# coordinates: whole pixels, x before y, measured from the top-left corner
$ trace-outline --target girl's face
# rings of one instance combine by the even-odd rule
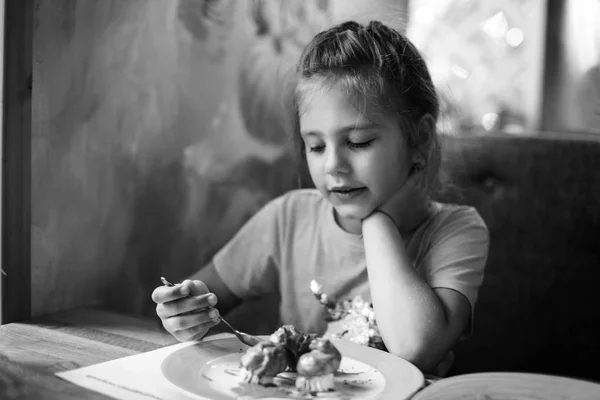
[[[349,99],[348,94],[338,85],[327,87],[310,83],[303,85],[304,91],[300,121],[300,130],[305,145],[307,162],[312,179],[316,187],[325,198],[329,200],[335,209],[338,222],[346,231],[357,233],[361,232],[361,220],[384,203],[401,188],[407,178],[411,162],[408,147],[397,119],[382,116],[368,110],[364,113],[359,112]]]

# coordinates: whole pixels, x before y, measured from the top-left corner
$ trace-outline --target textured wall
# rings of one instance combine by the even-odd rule
[[[36,0],[34,19],[33,156],[32,307],[34,316],[88,304],[109,304],[125,311],[152,313],[153,307],[149,296],[162,274],[178,281],[206,262],[249,216],[269,199],[296,186],[295,170],[288,152],[288,136],[280,108],[286,74],[303,44],[315,30],[340,17],[362,15],[390,17],[388,2],[336,1],[132,0]]]
[[[148,292],[163,274],[177,280],[202,264],[257,207],[293,184],[290,168],[270,168],[282,154],[281,139],[262,142],[246,131],[237,105],[236,76],[251,27],[239,2],[215,2],[214,22],[204,15],[203,6],[167,1],[128,0],[124,1],[36,1],[34,56],[33,219],[33,311],[35,315],[83,304],[115,302],[121,308],[138,311],[145,307]]]

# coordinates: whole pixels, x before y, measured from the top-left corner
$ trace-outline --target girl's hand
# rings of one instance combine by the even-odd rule
[[[205,284],[198,280],[186,280],[180,284],[171,287],[165,286],[159,286],[152,292],[152,300],[157,303],[156,311],[165,329],[179,341],[186,341],[197,340],[203,337],[209,329],[219,323],[219,312],[214,306],[218,302],[215,294],[210,292]]]

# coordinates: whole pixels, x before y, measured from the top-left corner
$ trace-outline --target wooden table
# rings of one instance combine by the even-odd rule
[[[177,343],[175,339],[163,330],[158,320],[153,318],[128,316],[98,309],[86,308],[71,310],[20,323],[13,323],[0,326],[0,400],[17,399],[45,399],[56,400],[83,399],[106,400],[110,397],[77,386],[55,376],[54,373],[73,369],[153,350]]]

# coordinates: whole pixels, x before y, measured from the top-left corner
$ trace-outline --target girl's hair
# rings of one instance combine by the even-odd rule
[[[416,47],[401,33],[377,21],[372,21],[365,26],[351,20],[317,34],[305,48],[300,58],[297,70],[297,81],[293,97],[294,146],[304,168],[306,160],[305,148],[299,132],[299,118],[302,112],[303,83],[310,79],[325,85],[343,85],[356,105],[363,112],[368,105],[384,115],[397,116],[410,148],[421,153],[425,162],[423,180],[426,189],[431,191],[437,188],[441,157],[440,140],[434,129],[440,112],[438,97],[426,64]],[[433,133],[427,137],[419,134],[418,124],[421,118],[428,113],[433,119]]]

